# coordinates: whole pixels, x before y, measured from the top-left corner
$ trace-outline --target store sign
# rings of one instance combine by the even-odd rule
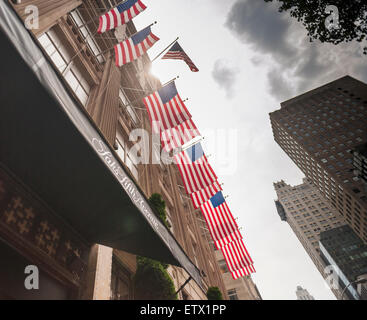
[[[202,281],[199,270],[192,264],[179,246],[177,242],[168,231],[161,221],[157,219],[156,215],[153,212],[144,197],[138,189],[133,181],[125,172],[121,165],[109,149],[109,147],[99,138],[93,137],[91,140],[92,146],[114,175],[135,205],[154,229],[180,263],[181,265],[200,286],[202,286]]]
[[[149,207],[144,198],[136,187],[134,182],[128,177],[118,162],[114,157],[102,140],[95,138],[92,139],[92,144],[95,149],[100,156],[113,173],[133,202],[139,209],[144,215],[151,225],[153,227],[158,231],[160,230],[159,222]],[[168,246],[168,242],[164,239],[166,243]]]

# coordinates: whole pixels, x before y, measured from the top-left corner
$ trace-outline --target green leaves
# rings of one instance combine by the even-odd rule
[[[219,288],[217,287],[209,287],[207,292],[207,296],[208,300],[223,300],[223,297],[221,292]]]
[[[291,17],[295,18],[302,23],[305,27],[311,40],[318,40],[322,42],[332,43],[336,45],[340,43],[354,41],[361,42],[366,40],[367,32],[367,2],[360,0],[349,1],[341,0],[333,0],[331,3],[327,0],[312,1],[308,0],[263,0],[266,2],[271,2],[276,1],[280,3],[279,12],[289,11]],[[334,14],[337,14],[338,22],[338,28],[329,29],[324,22],[332,20]],[[337,8],[337,12],[331,13],[325,9],[332,4]],[[364,53],[367,54],[367,47],[364,47]]]
[[[169,265],[149,258],[137,256],[137,270],[134,277],[135,291],[135,299],[142,300],[177,300],[177,295],[175,292],[174,284],[170,276],[167,271]],[[166,206],[165,202],[160,194],[154,193],[149,199],[150,204],[158,215],[158,217],[169,229],[169,225],[166,218]]]
[[[149,201],[150,203],[157,213],[160,220],[164,223],[167,228],[170,228],[168,221],[167,222],[166,206],[165,202],[160,194],[156,193],[153,193],[149,199]]]
[[[135,299],[140,300],[177,300],[177,296],[175,292],[174,284],[164,265],[157,261],[148,258],[142,257],[137,257],[137,271],[134,277],[135,291]]]

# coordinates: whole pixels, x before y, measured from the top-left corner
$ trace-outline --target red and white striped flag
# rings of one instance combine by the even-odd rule
[[[186,62],[192,72],[198,72],[199,70],[192,61],[179,44],[177,41],[162,58],[163,59],[169,59],[182,60]]]
[[[167,152],[169,152],[174,149],[179,148],[190,141],[196,137],[200,136],[200,133],[193,121],[189,119],[177,126],[166,130],[161,133],[161,140],[163,149]]]
[[[158,133],[160,128],[161,132],[162,131],[175,127],[179,125],[185,121],[190,119],[191,115],[187,109],[184,103],[178,93],[174,82],[171,82],[157,91],[143,99],[143,102],[145,105],[149,115],[153,130],[153,132]]]
[[[239,270],[237,270],[231,273],[232,276],[234,280],[236,280],[240,278],[245,276],[249,276],[251,274],[256,272],[256,271],[253,265],[250,265],[250,266],[243,268]]]
[[[196,191],[204,188],[210,185],[217,180],[217,176],[207,160],[200,143],[198,143],[185,150],[174,156],[174,160],[179,169],[186,192],[190,194]]]
[[[222,248],[224,246],[229,244],[230,242],[235,241],[242,239],[243,239],[243,237],[241,233],[237,227],[233,232],[222,238],[218,241],[214,241],[214,243],[216,247],[218,250]],[[227,207],[228,209],[228,206]]]
[[[212,237],[215,244],[218,249],[223,247],[234,241],[237,241],[242,238],[242,236],[238,228],[238,226],[223,196],[222,192],[218,192],[216,195],[211,198],[200,207]]]
[[[135,17],[140,13],[146,9],[146,6],[139,0],[128,0],[121,4],[120,4],[113,9],[102,15],[99,19],[99,24],[98,33],[103,33],[110,30],[114,29],[121,25],[125,24],[131,20]]]
[[[221,250],[226,260],[229,271],[232,273],[239,270],[249,268],[253,263],[253,262],[242,240],[243,239],[231,242],[227,245],[221,248]]]
[[[116,65],[119,67],[135,60],[141,56],[160,39],[152,33],[150,27],[147,27],[126,40],[114,46],[115,51]]]
[[[197,209],[204,203],[217,193],[222,190],[222,188],[218,181],[216,181],[211,185],[209,186],[194,192],[190,194],[193,204],[195,209]]]

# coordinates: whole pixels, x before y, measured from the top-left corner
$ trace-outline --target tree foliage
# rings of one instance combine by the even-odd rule
[[[156,193],[155,193],[150,196],[149,201],[151,205],[155,210],[158,215],[158,217],[164,225],[168,228],[170,228],[170,226],[167,220],[166,206],[165,202],[160,194]],[[166,269],[168,268],[168,264],[162,263],[163,267]]]
[[[135,298],[139,300],[177,300],[177,295],[175,292],[174,284],[170,276],[167,271],[168,266],[169,265],[149,258],[137,256],[137,270],[134,278],[135,294]],[[168,228],[169,226],[167,220],[166,209],[165,211],[166,205],[160,194],[154,193],[149,199],[150,204],[158,215],[158,217]]]
[[[158,217],[168,228],[170,227],[168,222],[167,219],[166,206],[165,202],[160,194],[156,193],[153,193],[149,199],[150,204],[154,207],[158,215]]]
[[[177,294],[175,293],[175,289],[174,284],[170,276],[165,268],[162,263],[148,258],[142,257],[137,257],[137,271],[134,277],[135,295],[136,300],[177,300]]]
[[[263,0],[266,2],[271,2],[275,1],[280,2],[279,12],[289,11],[291,16],[295,18],[303,24],[307,30],[311,41],[318,39],[322,42],[332,43],[336,45],[342,42],[356,41],[361,42],[366,40],[367,32],[367,0],[335,0],[331,1],[327,0]],[[325,22],[330,15],[330,11],[326,12],[326,8],[331,5],[337,6],[339,18],[339,28],[330,29],[326,27]],[[367,47],[364,47],[364,54],[367,54]]]
[[[217,287],[209,287],[207,292],[207,296],[208,300],[223,300],[223,297],[221,292],[219,288]]]

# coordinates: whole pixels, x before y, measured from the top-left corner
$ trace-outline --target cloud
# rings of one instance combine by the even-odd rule
[[[239,69],[226,60],[220,59],[215,62],[213,72],[212,70],[212,75],[215,81],[220,87],[221,88],[225,90],[226,92],[227,97],[229,98],[233,97],[233,93],[235,82],[236,84],[237,77],[239,73]]]
[[[255,62],[262,61],[258,56],[266,55],[271,57],[271,63],[269,63],[268,82],[270,93],[278,99],[287,99],[348,74],[363,81],[367,81],[367,68],[361,67],[366,64],[367,57],[362,54],[362,45],[358,43],[344,43],[336,46],[328,43],[322,43],[318,41],[310,42],[304,26],[295,19],[290,17],[288,12],[280,13],[276,3],[268,3],[262,0],[236,0],[228,14],[225,25],[239,41],[251,47],[256,55],[250,60]]]
[[[274,96],[280,100],[283,100],[292,95],[292,90],[291,86],[287,81],[278,68],[273,68],[273,69],[269,71],[267,75],[270,87],[270,93]]]
[[[277,10],[273,3],[266,4],[264,1],[252,0],[244,1],[236,1],[229,12],[225,25],[228,28],[244,43],[250,43],[255,49],[265,53],[272,52],[272,54],[279,56],[289,56],[295,54],[295,49],[287,43],[286,35],[290,27],[289,22],[285,14],[274,14]]]

